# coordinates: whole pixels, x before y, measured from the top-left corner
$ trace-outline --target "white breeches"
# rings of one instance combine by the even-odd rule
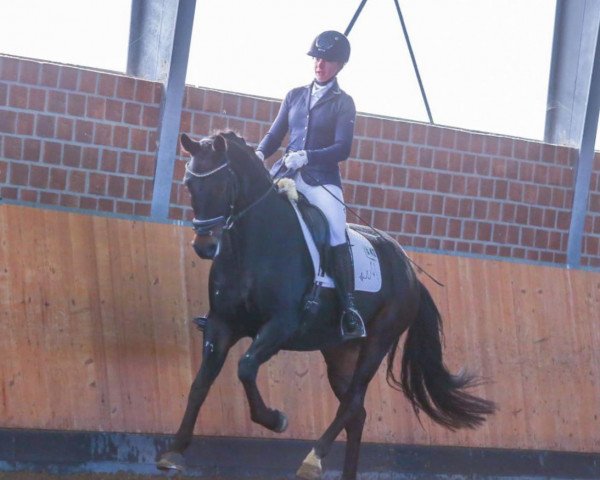
[[[330,231],[330,246],[336,246],[347,242],[346,233],[346,214],[344,205],[339,202],[343,202],[343,193],[340,187],[333,185],[325,185],[328,191],[324,188],[320,186],[311,186],[304,182],[300,174],[298,172],[294,177],[297,190],[305,196],[311,204],[313,204],[322,210],[329,223]],[[336,198],[333,198],[331,194],[334,194]]]

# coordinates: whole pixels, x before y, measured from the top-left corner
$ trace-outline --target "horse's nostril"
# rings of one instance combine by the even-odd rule
[[[198,245],[194,243],[192,243],[193,248],[195,252],[199,257],[204,258],[204,253],[201,247]]]
[[[213,259],[215,255],[217,250],[217,244],[204,245],[200,245],[192,241],[192,246],[195,252],[200,258],[205,259]]]

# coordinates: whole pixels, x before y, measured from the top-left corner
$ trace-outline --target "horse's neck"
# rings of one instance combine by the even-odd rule
[[[240,247],[251,251],[253,255],[272,255],[273,249],[278,250],[287,245],[291,248],[294,243],[294,235],[297,218],[288,200],[274,190],[250,210],[240,219],[232,233],[239,239],[233,241],[232,245],[244,245]]]
[[[268,172],[262,171],[255,166],[249,166],[245,168],[236,167],[234,170],[238,180],[237,188],[241,191],[237,191],[237,199],[235,207],[239,213],[257,201],[269,190],[273,188]]]
[[[303,279],[309,278],[312,266],[295,212],[287,199],[276,193],[272,193],[254,207],[228,230],[221,239],[221,250],[213,265],[215,273],[215,282],[230,292],[231,304],[242,311],[259,298],[253,296],[257,291],[266,288],[276,288],[268,282],[276,281],[276,285],[282,285],[291,278],[296,277]]]

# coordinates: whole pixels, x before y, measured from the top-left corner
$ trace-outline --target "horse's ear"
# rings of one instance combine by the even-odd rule
[[[216,135],[213,141],[213,149],[216,151],[221,153],[226,151],[227,149],[227,144],[225,139],[222,135],[218,134],[220,135]]]
[[[181,144],[185,151],[189,153],[189,154],[193,156],[194,155],[200,150],[200,143],[195,141],[190,138],[187,134],[183,133],[181,136]]]

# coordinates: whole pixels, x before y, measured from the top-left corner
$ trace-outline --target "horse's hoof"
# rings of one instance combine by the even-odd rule
[[[274,431],[277,433],[281,433],[285,431],[287,429],[288,425],[288,419],[286,415],[282,412],[281,411],[277,411],[279,417],[279,421],[277,426],[275,427]]]
[[[161,470],[175,470],[180,472],[184,472],[186,468],[184,456],[180,453],[171,451],[163,454],[157,463],[157,468]]]
[[[304,480],[317,480],[321,478],[322,474],[321,459],[320,460],[313,449],[312,449],[296,473],[296,476]]]

